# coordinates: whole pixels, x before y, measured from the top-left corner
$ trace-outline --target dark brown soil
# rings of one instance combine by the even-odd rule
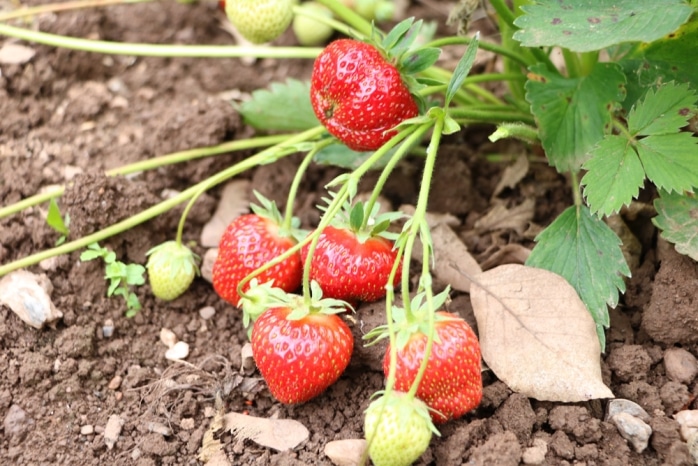
[[[362,437],[362,414],[372,393],[382,388],[379,347],[358,348],[347,372],[325,394],[301,406],[284,406],[273,400],[256,372],[241,372],[241,347],[246,341],[239,311],[219,299],[208,282],[199,278],[182,298],[168,304],[154,299],[145,285],[137,291],[144,308],[134,319],[125,318],[122,300],[107,298],[101,265],[97,261],[81,263],[78,252],[30,268],[32,272],[45,273],[53,284],[52,300],[64,316],[55,328],[33,329],[21,322],[8,308],[0,305],[0,464],[150,465],[195,464],[219,396],[226,411],[299,420],[310,430],[310,438],[292,452],[279,453],[223,433],[220,437],[230,464],[331,465],[323,450],[328,441]],[[7,206],[54,184],[67,185],[59,205],[70,214],[72,237],[89,234],[158,202],[171,190],[182,190],[251,153],[228,154],[127,177],[106,178],[103,170],[175,151],[252,136],[230,104],[218,95],[225,91],[249,92],[288,77],[307,78],[311,61],[261,60],[249,66],[236,59],[176,59],[112,57],[29,44],[37,51],[35,57],[23,65],[0,65],[0,204]],[[616,396],[638,402],[650,415],[653,432],[648,449],[637,454],[611,422],[604,421],[605,401],[569,405],[529,399],[512,391],[486,371],[483,404],[463,419],[446,423],[418,464],[451,465],[516,465],[531,457],[530,447],[545,445],[544,464],[630,465],[693,464],[671,414],[694,406],[696,367],[690,367],[685,377],[666,373],[665,354],[675,356],[676,347],[698,356],[698,321],[696,314],[697,264],[658,242],[647,217],[630,223],[643,245],[642,257],[620,306],[614,310],[603,367],[605,380]],[[474,127],[445,140],[429,210],[456,215],[463,223],[460,233],[481,264],[510,242],[532,247],[531,232],[549,223],[571,202],[564,178],[547,165],[534,163],[527,177],[513,189],[506,189],[498,196],[511,206],[533,196],[537,212],[529,232],[503,231],[474,235],[473,223],[490,209],[492,194],[505,165],[486,161],[482,154],[519,152],[521,147],[486,143],[487,128]],[[198,44],[230,44],[233,40],[220,26],[221,16],[214,3],[186,4],[172,2],[132,5],[41,16],[32,23],[42,31],[118,41]],[[58,237],[43,221],[44,208],[33,208],[0,221],[0,260],[2,264],[52,246]],[[105,242],[125,262],[144,263],[146,250],[174,236],[181,207]],[[244,174],[258,190],[282,203],[298,159],[294,158]],[[340,171],[314,166],[298,198],[299,216],[312,228],[323,185]],[[395,206],[415,202],[421,170],[416,160],[401,167],[383,193]],[[216,206],[219,188],[199,200],[184,231],[185,240],[196,240]],[[165,360],[166,347],[158,340],[161,328],[169,328],[192,348],[185,365]],[[384,319],[381,304],[361,305],[354,330],[358,336]],[[455,294],[450,308],[474,323],[467,295]],[[124,423],[113,449],[104,442],[109,418]],[[436,10],[415,5],[415,10],[445,20]],[[199,311],[210,305],[216,310],[214,316],[203,319]],[[110,320],[115,333],[104,336]],[[293,43],[289,34],[279,42]]]

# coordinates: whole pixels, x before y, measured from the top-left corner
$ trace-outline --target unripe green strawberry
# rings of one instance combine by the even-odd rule
[[[168,241],[153,248],[147,252],[149,259],[146,265],[150,285],[153,293],[157,298],[168,301],[175,299],[186,291],[199,271],[197,264],[198,257],[187,247],[176,241]]]
[[[323,44],[332,36],[334,29],[326,24],[312,18],[299,14],[294,17],[292,27],[298,41],[302,46],[318,46]],[[303,4],[303,8],[308,10],[318,15],[321,15],[331,19],[332,15],[331,10],[323,5],[312,1]]]
[[[293,7],[296,2],[295,0],[225,0],[225,9],[228,19],[247,40],[258,44],[271,41],[280,36],[289,26],[293,18]]]
[[[364,428],[366,439],[370,442],[368,449],[370,458],[375,466],[408,466],[415,462],[428,448],[433,433],[438,434],[431,421],[426,405],[420,400],[400,392],[391,392],[376,399],[370,404],[365,413]]]

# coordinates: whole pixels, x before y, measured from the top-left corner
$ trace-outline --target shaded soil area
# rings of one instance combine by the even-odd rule
[[[363,413],[372,394],[383,387],[380,347],[358,348],[347,371],[325,394],[301,406],[282,406],[270,396],[257,371],[242,369],[241,348],[247,340],[239,311],[219,299],[208,282],[199,277],[184,296],[169,304],[156,300],[145,285],[136,291],[144,308],[133,318],[125,318],[123,300],[107,298],[101,263],[80,261],[77,252],[45,261],[29,270],[46,275],[53,286],[52,301],[64,315],[54,328],[34,329],[21,322],[6,306],[0,306],[0,462],[4,464],[131,464],[136,465],[201,464],[197,458],[219,400],[227,412],[243,412],[254,416],[295,419],[310,429],[309,439],[292,451],[277,452],[225,433],[219,435],[230,464],[330,465],[322,450],[329,441],[363,437]],[[253,136],[228,100],[287,77],[308,78],[312,61],[267,59],[248,64],[236,59],[176,59],[105,56],[28,44],[37,53],[28,63],[0,66],[0,205],[7,206],[55,184],[67,187],[58,204],[70,217],[71,238],[89,234],[132,215],[253,153],[247,150],[122,177],[105,177],[103,171],[163,154]],[[616,396],[634,401],[647,411],[652,432],[648,447],[639,454],[606,417],[607,400],[570,404],[537,401],[512,392],[489,372],[484,372],[484,397],[480,407],[462,419],[446,423],[418,464],[449,465],[585,464],[590,465],[693,464],[673,413],[695,406],[698,342],[698,265],[658,239],[649,215],[639,210],[625,219],[642,247],[620,306],[614,310],[602,364],[604,380]],[[505,254],[512,243],[532,248],[534,235],[572,202],[565,179],[544,163],[533,161],[524,179],[494,195],[504,170],[524,148],[510,143],[491,144],[486,140],[490,128],[472,127],[445,139],[439,157],[429,211],[455,216],[458,233],[481,265],[515,260]],[[31,25],[45,32],[128,42],[199,44],[231,44],[232,38],[221,26],[222,16],[214,3],[170,4],[138,4],[37,17]],[[0,220],[0,264],[52,247],[59,236],[45,224],[46,207],[41,205]],[[182,206],[104,242],[124,262],[144,263],[147,249],[174,237]],[[251,180],[251,187],[282,203],[300,157],[294,156],[240,175]],[[298,215],[309,229],[318,221],[317,205],[328,181],[341,172],[335,168],[312,166],[297,199]],[[383,193],[393,207],[415,203],[421,171],[418,159],[400,165]],[[482,231],[475,224],[498,203],[512,208],[533,198],[534,212],[523,224]],[[220,187],[202,196],[189,215],[184,240],[195,242],[216,208]],[[385,318],[381,303],[360,305],[352,328],[358,338]],[[163,327],[191,346],[185,364],[165,359],[166,346],[159,341]],[[454,293],[450,308],[475,325],[467,294]],[[414,4],[413,13],[445,21],[444,11]],[[369,188],[378,175],[370,174],[362,183]],[[290,33],[278,43],[294,44]],[[485,156],[500,155],[497,163]]]

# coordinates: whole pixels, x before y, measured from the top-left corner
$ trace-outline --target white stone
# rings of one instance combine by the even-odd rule
[[[108,420],[108,421],[104,430],[104,441],[110,451],[114,446],[118,440],[123,426],[125,421],[118,415],[111,415]]]
[[[677,412],[673,417],[679,423],[681,436],[684,441],[688,441],[692,436],[698,433],[698,410],[685,410]]]
[[[162,328],[160,332],[160,339],[163,344],[169,348],[172,348],[177,342],[178,338],[172,330],[166,328]]]
[[[529,465],[540,465],[544,463],[545,459],[548,449],[547,443],[542,439],[538,438],[533,440],[533,445],[523,451],[522,460],[523,463]]]
[[[640,453],[647,448],[649,439],[652,432],[651,427],[646,423],[640,419],[630,414],[623,412],[616,414],[610,419],[616,426],[620,434],[632,445],[636,452]]]
[[[689,384],[698,374],[698,361],[695,356],[688,351],[682,348],[668,348],[664,355],[664,363],[667,377],[671,380],[686,384]]]
[[[165,355],[166,359],[171,360],[183,360],[188,356],[189,352],[189,346],[187,342],[179,341],[166,351]]]
[[[346,439],[328,442],[325,447],[324,452],[326,456],[330,459],[335,466],[357,466],[361,463],[362,457],[367,447],[367,443],[365,439]]]
[[[616,414],[623,412],[627,413],[647,422],[651,419],[651,416],[638,404],[626,399],[614,399],[609,402],[605,420],[607,421]]]
[[[199,311],[200,317],[205,320],[209,320],[210,319],[214,316],[216,312],[214,307],[210,306],[202,307]]]

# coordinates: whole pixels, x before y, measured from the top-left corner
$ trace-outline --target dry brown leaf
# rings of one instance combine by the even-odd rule
[[[226,184],[222,191],[220,201],[212,218],[204,226],[202,230],[200,242],[201,246],[211,248],[217,247],[225,229],[232,220],[241,215],[249,212],[250,198],[250,180],[237,179]]]
[[[504,229],[514,230],[521,236],[533,218],[535,211],[535,201],[532,199],[525,199],[523,203],[508,210],[503,204],[498,203],[484,216],[477,221],[474,226],[477,232],[481,233],[489,231]]]
[[[198,459],[204,463],[214,466],[227,466],[229,463],[225,455],[222,442],[216,437],[216,433],[224,427],[224,417],[222,409],[217,409],[208,429],[204,434],[202,441],[202,447],[199,453]]]
[[[461,222],[457,217],[449,213],[444,213],[426,212],[425,216],[427,223],[430,228],[433,228],[437,225],[442,223],[453,227],[459,226]],[[415,206],[406,204],[400,206],[398,210],[409,216],[413,216],[416,210]]]
[[[452,288],[461,291],[469,291],[471,284],[470,278],[480,273],[482,270],[477,262],[468,251],[466,246],[449,226],[443,223],[439,223],[431,230],[432,241],[435,261],[433,271],[436,277],[446,283],[450,284]]]
[[[289,419],[271,419],[255,417],[236,413],[229,413],[224,416],[224,424],[225,428],[230,430],[232,434],[239,438],[249,439],[260,445],[279,451],[285,451],[294,448],[309,438],[309,431],[304,425],[297,421]]]
[[[481,265],[483,270],[487,270],[500,265],[513,263],[524,264],[530,254],[531,250],[517,243],[511,243],[503,246],[489,256]]]
[[[524,154],[518,156],[514,164],[505,168],[502,174],[502,177],[496,187],[492,195],[493,198],[502,192],[504,188],[513,188],[523,179],[528,172],[529,168],[529,164],[528,157]]]
[[[599,398],[613,398],[612,391],[602,383],[600,360],[601,350],[594,321],[573,287],[563,277],[548,271],[516,264],[501,266],[478,275],[471,289],[471,299],[477,321],[483,359],[498,377],[514,391],[539,400],[576,402]]]

